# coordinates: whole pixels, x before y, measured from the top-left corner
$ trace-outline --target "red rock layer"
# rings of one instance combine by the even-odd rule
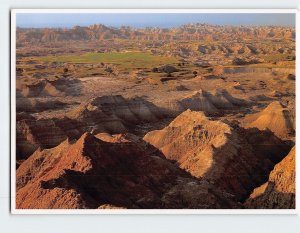
[[[46,208],[44,209],[68,208],[236,208],[240,206],[233,196],[221,190],[213,188],[208,182],[195,179],[162,156],[158,151],[150,155],[147,151],[153,150],[149,144],[147,149],[140,146],[121,135],[115,137],[101,134],[96,137],[86,132],[77,142],[72,143],[67,140],[52,149],[38,150],[27,159],[17,170],[17,193],[16,204],[17,208],[25,209]]]

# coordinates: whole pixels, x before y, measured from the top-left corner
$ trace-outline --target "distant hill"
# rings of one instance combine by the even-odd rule
[[[227,40],[267,39],[295,39],[295,29],[291,27],[271,26],[223,26],[203,24],[188,24],[180,27],[168,28],[164,28],[150,27],[139,29],[124,26],[119,28],[104,26],[106,25],[99,24],[86,27],[76,26],[70,29],[56,28],[58,29],[40,28],[17,28],[17,43],[32,42],[47,42],[70,41],[94,41],[106,39],[113,39],[118,38],[122,39],[145,40]]]

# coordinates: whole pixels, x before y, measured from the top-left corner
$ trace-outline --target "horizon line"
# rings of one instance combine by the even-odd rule
[[[77,26],[87,27],[96,24],[101,24],[112,27],[128,26],[134,28],[143,28],[147,27],[168,28],[177,27],[188,24],[203,24],[223,26],[231,26],[235,27],[242,26],[246,27],[251,26],[263,27],[261,26],[295,27],[295,13],[228,13],[105,13],[27,13],[16,13],[16,23],[18,27],[25,28],[70,28]]]
[[[141,29],[152,29],[156,28],[163,29],[169,29],[178,28],[189,25],[199,25],[217,27],[237,27],[235,28],[244,27],[276,27],[291,28],[295,28],[295,25],[277,25],[273,24],[267,25],[264,24],[260,25],[242,24],[238,25],[228,24],[219,24],[191,22],[190,23],[186,23],[175,26],[164,26],[160,25],[148,26],[149,25],[142,26],[122,25],[116,26],[100,23],[95,23],[84,25],[75,24],[67,26],[63,26],[49,25],[45,26],[39,25],[40,26],[26,25],[16,25],[16,28],[25,29],[72,29],[76,27],[89,28],[89,27],[101,25],[107,27],[107,28],[118,29],[125,27],[138,30]]]

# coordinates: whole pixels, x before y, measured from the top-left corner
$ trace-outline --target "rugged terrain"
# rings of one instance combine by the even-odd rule
[[[138,29],[127,27],[116,28],[99,25],[66,29],[33,29],[17,28],[16,101],[16,207],[24,209],[57,209],[65,208],[96,209],[118,208],[169,209],[295,208],[295,29],[290,27],[241,27],[200,24],[190,24],[175,28],[150,28]]]
[[[284,209],[291,208],[295,208],[295,178],[296,178],[295,174],[296,170],[295,163],[295,147],[293,147],[289,154],[279,163],[276,165],[270,174],[268,181],[253,191],[246,203],[246,208],[279,208]]]

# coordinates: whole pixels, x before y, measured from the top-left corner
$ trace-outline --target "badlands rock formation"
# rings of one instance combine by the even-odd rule
[[[82,104],[78,107],[66,114],[68,118],[82,122],[91,130],[96,133],[101,132],[119,133],[121,132],[130,131],[130,128],[134,128],[134,124],[149,122],[154,122],[160,119],[164,116],[163,112],[151,103],[139,97],[130,99],[126,99],[120,95],[115,96],[104,96],[95,98],[87,102]]]
[[[236,98],[231,95],[225,89],[219,89],[211,93],[203,90],[196,91],[190,94],[185,97],[178,102],[182,110],[190,109],[194,111],[202,111],[208,114],[222,114],[224,111],[241,109],[241,107],[245,107],[248,103],[244,100]]]
[[[16,28],[16,129],[17,208],[85,208],[100,209],[123,208],[257,208],[294,208],[292,161],[286,156],[295,143],[295,28],[271,26],[221,26],[195,23],[169,28],[148,28],[112,27],[101,25],[67,28]]]
[[[72,88],[75,84],[79,86],[80,81],[76,79],[69,78],[63,77],[49,77],[46,79],[27,79],[17,80],[17,85],[16,83],[17,88],[17,92],[18,96],[25,97],[61,97],[67,95],[76,95],[79,93],[76,91],[74,91],[74,88]]]
[[[29,113],[40,112],[48,110],[65,109],[63,108],[67,107],[67,104],[58,100],[54,100],[40,101],[35,99],[29,98],[18,98],[18,102],[17,100],[16,105],[17,112],[25,112]]]
[[[16,202],[17,208],[88,208],[108,208],[109,206],[125,208],[236,208],[240,207],[233,196],[219,189],[214,188],[207,182],[199,181],[164,158],[158,151],[151,155],[147,154],[145,149],[121,135],[117,136],[101,135],[97,138],[89,133],[86,133],[75,142],[66,140],[58,146],[52,149],[38,150],[27,159],[17,170],[17,197]],[[103,137],[107,140],[98,139]]]
[[[66,134],[62,130],[61,128],[57,126],[54,120],[50,119],[45,119],[37,120],[30,115],[25,113],[17,114],[16,135],[16,141],[17,139],[16,148],[16,154],[17,160],[21,159],[25,159],[37,149],[40,147],[49,148],[53,147],[57,145],[67,138]]]
[[[67,113],[63,118],[41,119],[38,120],[31,115],[23,113],[18,114],[17,123],[17,159],[25,159],[39,147],[44,148],[50,148],[56,146],[67,138],[77,139],[85,132],[91,132],[95,134],[103,132],[114,133],[130,132],[134,130],[137,124],[157,121],[163,117],[164,113],[154,105],[140,98],[126,99],[119,95],[117,96],[105,96],[94,98],[80,105]],[[28,100],[25,105],[18,104],[17,109],[23,108],[28,112],[34,112],[46,108],[52,102],[45,102],[48,104],[43,104],[38,101]],[[54,103],[59,105],[59,101]],[[25,108],[30,105],[30,108]]]
[[[268,181],[259,187],[255,189],[247,200],[245,204],[247,208],[251,208],[272,209],[280,209],[295,208],[295,183],[296,179],[295,154],[295,147],[293,147],[289,154],[279,163],[276,165],[270,174]]]
[[[263,183],[267,180],[269,173],[278,162],[288,153],[290,146],[278,138],[270,131],[261,131],[257,129],[243,129],[236,125],[232,125],[219,121],[214,121],[210,120],[201,112],[195,112],[187,110],[176,118],[165,129],[153,131],[145,135],[144,140],[148,142],[161,151],[167,159],[174,161],[183,169],[187,171],[193,176],[204,179],[218,187],[236,195],[241,200],[245,199],[256,186]]]
[[[245,100],[234,97],[225,89],[218,89],[211,91],[205,91],[201,89],[199,91],[195,91],[190,93],[175,101],[175,104],[169,107],[165,107],[175,114],[172,114],[176,116],[188,109],[195,111],[201,111],[210,116],[222,116],[222,115],[234,112],[242,112],[247,111],[247,107],[251,104]]]
[[[293,28],[279,27],[246,27],[223,26],[203,24],[199,24],[189,24],[174,28],[146,28],[137,29],[129,27],[114,28],[99,24],[85,27],[76,26],[70,29],[26,29],[18,28],[17,33],[18,43],[33,42],[46,42],[71,41],[97,41],[107,39],[117,38],[137,40],[192,40],[209,39],[213,38],[222,40],[228,39],[228,37],[239,38],[253,38],[253,37],[262,39],[283,38],[291,39],[295,38],[295,32]],[[199,50],[204,53],[211,53],[217,50],[225,50],[232,53],[235,52],[240,54],[247,52],[257,53],[260,51],[254,47],[255,46],[250,44],[236,48],[231,48],[228,46],[221,46],[217,47],[206,45],[199,46]]]
[[[281,138],[288,138],[292,137],[295,133],[295,120],[294,115],[290,109],[286,107],[278,101],[274,101],[267,106],[263,111],[245,117],[244,122],[246,128],[257,128],[261,130],[268,129],[272,131],[276,135]]]

